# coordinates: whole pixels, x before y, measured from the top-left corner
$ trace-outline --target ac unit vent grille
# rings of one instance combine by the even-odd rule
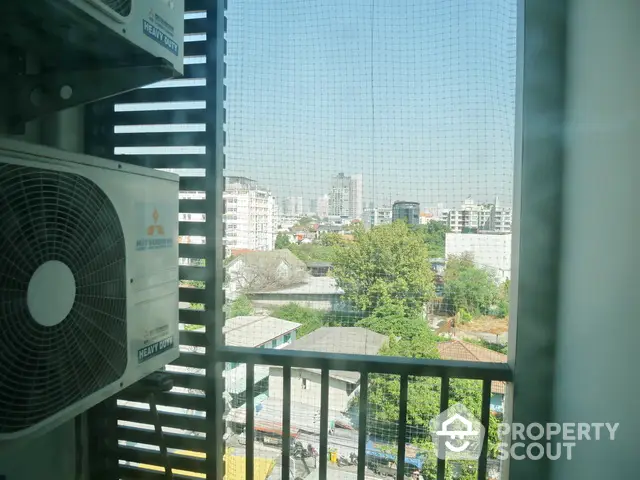
[[[131,13],[132,5],[132,0],[100,0],[100,2],[104,4],[111,9],[123,17],[127,17]]]
[[[36,168],[0,163],[0,329],[1,334],[0,354],[0,433],[10,433],[26,429],[117,380],[124,374],[127,363],[127,348],[125,243],[120,220],[110,200],[96,184],[79,175]],[[65,265],[75,281],[75,295],[71,294],[66,316],[48,325],[36,320],[34,304],[46,318],[50,311],[40,308],[48,302],[33,302],[35,272],[46,262]],[[47,289],[39,288],[39,295],[47,295]]]

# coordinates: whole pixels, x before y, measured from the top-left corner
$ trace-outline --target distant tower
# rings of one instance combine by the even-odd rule
[[[406,221],[409,225],[418,225],[420,220],[420,202],[396,201],[392,207],[392,219],[394,222],[398,220],[402,220]]]

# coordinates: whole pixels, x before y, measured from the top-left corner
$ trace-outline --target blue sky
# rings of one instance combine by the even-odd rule
[[[332,176],[340,172],[363,174],[365,203],[387,204],[399,199],[420,201],[426,208],[440,202],[453,207],[470,195],[482,202],[498,195],[504,203],[511,203],[512,189],[515,94],[516,0],[231,0],[228,9],[227,104],[227,174],[250,176],[268,187],[279,197],[293,195],[312,198],[327,192]]]

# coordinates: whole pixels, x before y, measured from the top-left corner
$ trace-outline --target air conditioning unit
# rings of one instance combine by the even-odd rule
[[[103,25],[132,44],[139,47],[153,56],[159,58],[164,58],[172,64],[176,72],[183,73],[183,64],[184,10],[184,0],[46,0],[58,5],[58,9],[75,8],[82,12],[99,24]],[[106,49],[110,47],[107,45],[102,46]],[[70,14],[76,13],[70,10]]]
[[[0,5],[0,33],[10,69],[3,74],[4,91],[0,93],[0,117],[6,117],[12,126],[61,110],[101,99],[169,78],[181,77],[184,69],[184,0],[1,0]]]
[[[0,440],[12,440],[55,427],[179,357],[178,322],[178,175],[5,139],[0,144],[0,362]]]

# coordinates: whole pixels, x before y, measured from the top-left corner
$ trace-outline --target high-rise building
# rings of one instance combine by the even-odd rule
[[[333,178],[328,200],[328,216],[347,218],[352,220],[361,219],[363,210],[363,182],[361,173],[345,177],[344,173],[340,173]]]
[[[409,225],[418,225],[420,222],[420,204],[417,202],[399,201],[395,201],[392,207],[392,219],[394,222],[400,220],[406,221]]]
[[[243,177],[227,177],[225,190],[223,196],[225,203],[225,210],[224,219],[225,227],[224,242],[227,250],[236,249],[245,249],[263,251],[273,250],[275,246],[275,220],[276,202],[270,191],[259,186],[256,181]]]
[[[364,224],[366,228],[370,228],[379,225],[388,224],[392,222],[392,208],[387,206],[375,208],[373,207],[365,209],[363,217]]]
[[[349,215],[352,220],[361,220],[363,211],[363,178],[362,174],[350,175],[349,207]]]
[[[469,197],[463,203],[459,209],[450,210],[443,214],[443,218],[452,233],[470,232],[491,232],[506,233],[511,232],[512,214],[512,209],[509,207],[504,207],[499,204],[498,198],[496,198],[493,204],[477,204]]]
[[[316,200],[316,205],[315,212],[318,217],[322,219],[329,217],[329,195],[325,195],[319,196]]]

